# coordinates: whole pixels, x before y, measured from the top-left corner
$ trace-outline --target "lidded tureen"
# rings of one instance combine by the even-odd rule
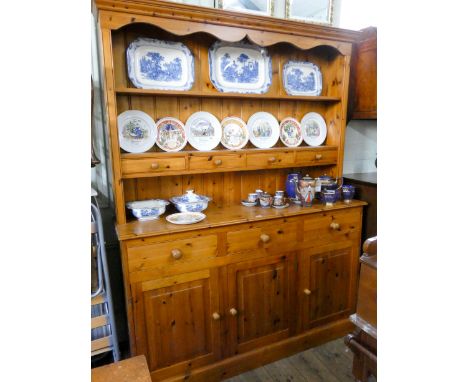
[[[181,196],[172,197],[170,200],[176,207],[180,212],[200,212],[206,209],[211,198],[207,196],[199,195],[195,194],[193,190],[187,190],[185,194]]]

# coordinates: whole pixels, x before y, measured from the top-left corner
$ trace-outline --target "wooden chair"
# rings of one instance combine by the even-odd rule
[[[356,325],[356,330],[345,338],[345,342],[354,353],[353,368],[353,374],[356,379],[361,382],[367,381],[369,377],[373,375],[377,378],[377,236],[366,240],[363,246],[363,254],[360,259],[361,265],[356,313],[350,316],[350,320]]]

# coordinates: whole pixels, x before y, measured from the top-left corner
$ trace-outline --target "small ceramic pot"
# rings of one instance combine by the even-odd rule
[[[273,201],[273,205],[276,206],[280,206],[284,205],[285,200],[283,195],[275,195]]]
[[[258,194],[256,193],[249,193],[248,196],[248,202],[255,203],[256,203],[258,198]]]
[[[354,197],[355,191],[355,187],[352,185],[343,185],[342,188],[343,201],[346,203],[350,203],[351,201]]]
[[[280,190],[279,190],[275,192],[275,197],[278,196],[284,197],[284,191]]]
[[[335,190],[328,190],[322,192],[322,199],[326,206],[332,206],[335,202],[336,194]]]
[[[260,206],[263,207],[270,207],[272,203],[273,199],[271,195],[267,193],[262,193],[259,200],[260,200]]]

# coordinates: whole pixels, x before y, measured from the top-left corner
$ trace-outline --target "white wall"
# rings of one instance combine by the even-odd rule
[[[343,170],[343,174],[358,173],[365,173],[376,172],[375,161],[377,153],[377,120],[352,120],[347,126],[346,131]]]

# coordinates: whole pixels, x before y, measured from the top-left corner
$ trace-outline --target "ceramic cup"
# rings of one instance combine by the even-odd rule
[[[278,196],[284,197],[284,192],[283,190],[279,190],[275,192],[275,197]]]
[[[346,203],[350,203],[351,201],[354,197],[355,191],[355,187],[352,185],[343,185],[342,188],[343,201]]]
[[[275,195],[273,201],[273,205],[276,206],[280,206],[284,205],[284,196],[282,195]]]
[[[256,193],[249,193],[248,196],[248,202],[252,203],[256,203],[258,198],[258,194]]]
[[[334,204],[336,196],[336,194],[335,190],[328,190],[322,192],[322,197],[324,202],[326,206],[331,206]]]
[[[267,193],[262,193],[260,197],[260,206],[263,207],[270,207],[272,203],[272,199],[273,199],[271,195]]]

